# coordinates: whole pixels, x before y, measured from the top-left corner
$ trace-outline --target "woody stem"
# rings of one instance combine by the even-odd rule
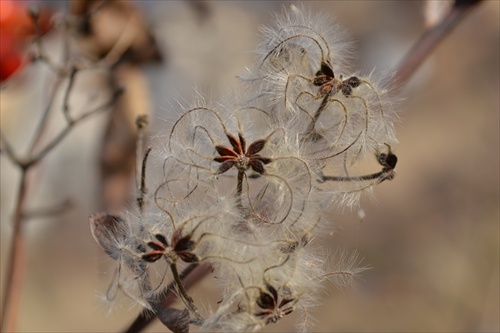
[[[185,301],[186,306],[188,307],[191,313],[193,313],[198,321],[202,322],[204,321],[200,314],[199,313],[193,300],[187,293],[183,285],[182,279],[180,277],[175,263],[171,263],[170,266],[173,276],[174,280],[177,284],[180,295]]]
[[[321,104],[320,105],[313,116],[313,118],[310,123],[306,131],[306,138],[309,140],[315,141],[319,138],[314,132],[315,128],[315,124],[316,124],[321,114],[325,108],[329,100],[329,94],[327,94],[322,100]]]
[[[238,170],[237,183],[237,199],[236,197],[237,202],[237,206],[241,208],[242,207],[242,203],[241,199],[242,193],[243,181],[244,171],[240,170]]]

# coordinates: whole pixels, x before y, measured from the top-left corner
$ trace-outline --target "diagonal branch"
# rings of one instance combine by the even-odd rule
[[[456,0],[447,15],[439,23],[427,30],[413,46],[398,66],[393,81],[396,87],[404,85],[411,77],[414,73],[433,51],[463,19],[468,14],[472,8],[476,7],[482,0]]]
[[[179,274],[179,277],[183,282],[185,289],[188,289],[206,277],[212,270],[212,266],[207,262],[200,264],[195,263],[188,266]],[[152,321],[156,319],[156,315],[150,313],[150,312],[145,311],[140,314],[128,328],[123,333],[132,333],[139,332],[146,328]],[[161,303],[156,302],[152,305],[154,309],[170,307],[177,300],[177,295],[173,292],[175,289],[175,281],[172,281],[165,289],[162,293]]]

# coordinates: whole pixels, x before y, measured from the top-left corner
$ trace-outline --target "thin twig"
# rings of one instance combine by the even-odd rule
[[[69,77],[69,79],[63,99],[63,113],[68,124],[72,123],[71,115],[69,113],[70,109],[69,104],[69,99],[76,80],[76,74],[78,73],[78,69],[76,67],[72,67]]]
[[[7,260],[7,273],[4,291],[4,297],[2,301],[2,332],[16,332],[18,313],[20,307],[20,303],[25,265],[24,266],[25,254],[25,241],[22,226],[22,212],[26,195],[26,186],[27,168],[22,168],[21,177],[17,194],[15,210],[13,222],[13,234],[10,249],[10,256]]]
[[[28,12],[31,18],[33,23],[34,35],[34,40],[33,42],[35,46],[36,54],[32,61],[41,61],[47,65],[51,70],[59,75],[63,72],[62,68],[54,63],[47,55],[44,51],[43,47],[42,38],[42,33],[39,18],[40,20],[40,7],[36,4],[31,4],[28,8]],[[63,63],[67,63],[68,59],[67,58],[63,58],[65,62]]]
[[[62,141],[75,125],[79,123],[83,120],[93,115],[107,110],[111,106],[113,105],[123,92],[122,90],[115,91],[110,100],[103,104],[88,112],[87,112],[76,118],[71,120],[63,130],[49,143],[36,155],[27,163],[30,165],[35,164],[38,162],[49,152]]]
[[[144,156],[141,168],[141,173],[138,197],[137,200],[138,206],[141,212],[143,211],[144,201],[144,197],[147,192],[146,185],[145,187],[146,175],[146,165],[148,157],[153,148],[149,147],[146,152]]]
[[[49,115],[53,105],[56,95],[59,90],[61,85],[64,80],[64,76],[58,74],[56,81],[53,85],[49,96],[47,105],[44,110],[36,129],[34,133],[35,133],[31,142],[30,146],[29,155],[33,152],[36,146],[43,134],[47,127],[46,125],[49,118]]]
[[[141,115],[136,118],[137,135],[136,150],[136,185],[138,190],[137,201],[138,206],[141,212],[143,211],[144,197],[147,191],[145,183],[146,179],[146,166],[148,157],[152,149],[153,148],[149,147],[143,157],[144,132],[148,122],[147,115]],[[141,160],[141,155],[143,158]]]

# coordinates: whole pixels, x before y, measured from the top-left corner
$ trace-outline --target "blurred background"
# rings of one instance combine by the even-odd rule
[[[399,158],[396,178],[375,188],[376,200],[363,200],[366,217],[361,223],[355,212],[331,213],[336,233],[323,237],[324,247],[333,254],[339,250],[359,253],[369,270],[363,272],[353,288],[339,290],[327,285],[317,306],[309,314],[317,332],[458,332],[499,331],[499,236],[499,107],[500,75],[499,67],[500,1],[486,1],[475,8],[435,51],[400,93],[403,99],[397,131],[400,144],[393,149]],[[262,24],[272,24],[275,15],[291,2],[112,1],[110,7],[103,7],[88,27],[81,27],[74,40],[86,55],[97,58],[109,52],[114,37],[132,26],[134,33],[112,74],[98,70],[86,72],[80,76],[70,103],[76,112],[116,86],[126,87],[126,93],[113,110],[83,122],[31,172],[25,214],[65,203],[63,212],[54,216],[28,218],[24,224],[27,240],[26,276],[21,302],[19,330],[23,332],[116,332],[126,329],[140,309],[125,307],[108,314],[98,299],[106,290],[109,279],[107,260],[90,235],[87,219],[91,213],[105,209],[121,211],[125,200],[133,198],[134,130],[133,122],[137,114],[150,114],[152,135],[178,116],[170,111],[178,100],[192,100],[194,83],[202,93],[216,97],[254,62],[253,50],[259,41],[258,27]],[[425,29],[424,1],[311,1],[306,3],[313,11],[331,15],[355,40],[356,57],[352,67],[378,71],[394,68]],[[2,132],[21,155],[25,150],[44,107],[53,75],[43,66],[25,66],[3,82],[0,97]],[[6,259],[8,255],[14,202],[19,176],[11,162],[1,154],[1,276],[4,289]],[[54,28],[44,36],[47,54],[59,55],[64,36]],[[55,13],[84,11],[77,2],[37,2]],[[297,315],[291,314],[275,325],[269,325],[265,331],[293,331]],[[202,297],[210,290],[211,281],[207,280],[192,290],[193,298]],[[156,321],[146,330],[153,333],[168,330]],[[47,135],[62,122],[56,116]],[[213,298],[209,306],[215,307],[217,299]]]

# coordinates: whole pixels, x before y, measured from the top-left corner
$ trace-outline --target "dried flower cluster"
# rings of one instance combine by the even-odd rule
[[[154,311],[165,325],[175,332],[186,332],[190,323],[208,331],[257,331],[293,312],[302,312],[300,324],[305,329],[309,323],[308,308],[313,305],[323,282],[327,280],[340,285],[347,284],[358,271],[356,256],[348,256],[332,267],[325,253],[313,241],[332,224],[324,214],[326,207],[357,207],[361,193],[371,190],[377,184],[393,178],[397,159],[390,149],[396,142],[393,125],[395,114],[393,99],[383,79],[351,73],[347,67],[349,44],[344,34],[325,17],[311,14],[306,10],[293,6],[276,19],[276,26],[262,29],[264,38],[258,49],[259,59],[248,77],[240,78],[244,93],[232,93],[231,101],[201,102],[185,110],[159,145],[152,150],[151,164],[161,169],[161,179],[141,201],[141,207],[120,217],[99,213],[89,219],[95,239],[116,264],[115,275],[105,297],[113,301],[120,291],[147,309]],[[197,303],[184,288],[180,272],[203,262],[210,263],[223,293],[214,310],[199,310]],[[166,309],[161,306],[162,297],[173,288],[185,305],[185,310]],[[377,161],[380,166],[370,173],[359,172],[367,159]]]

